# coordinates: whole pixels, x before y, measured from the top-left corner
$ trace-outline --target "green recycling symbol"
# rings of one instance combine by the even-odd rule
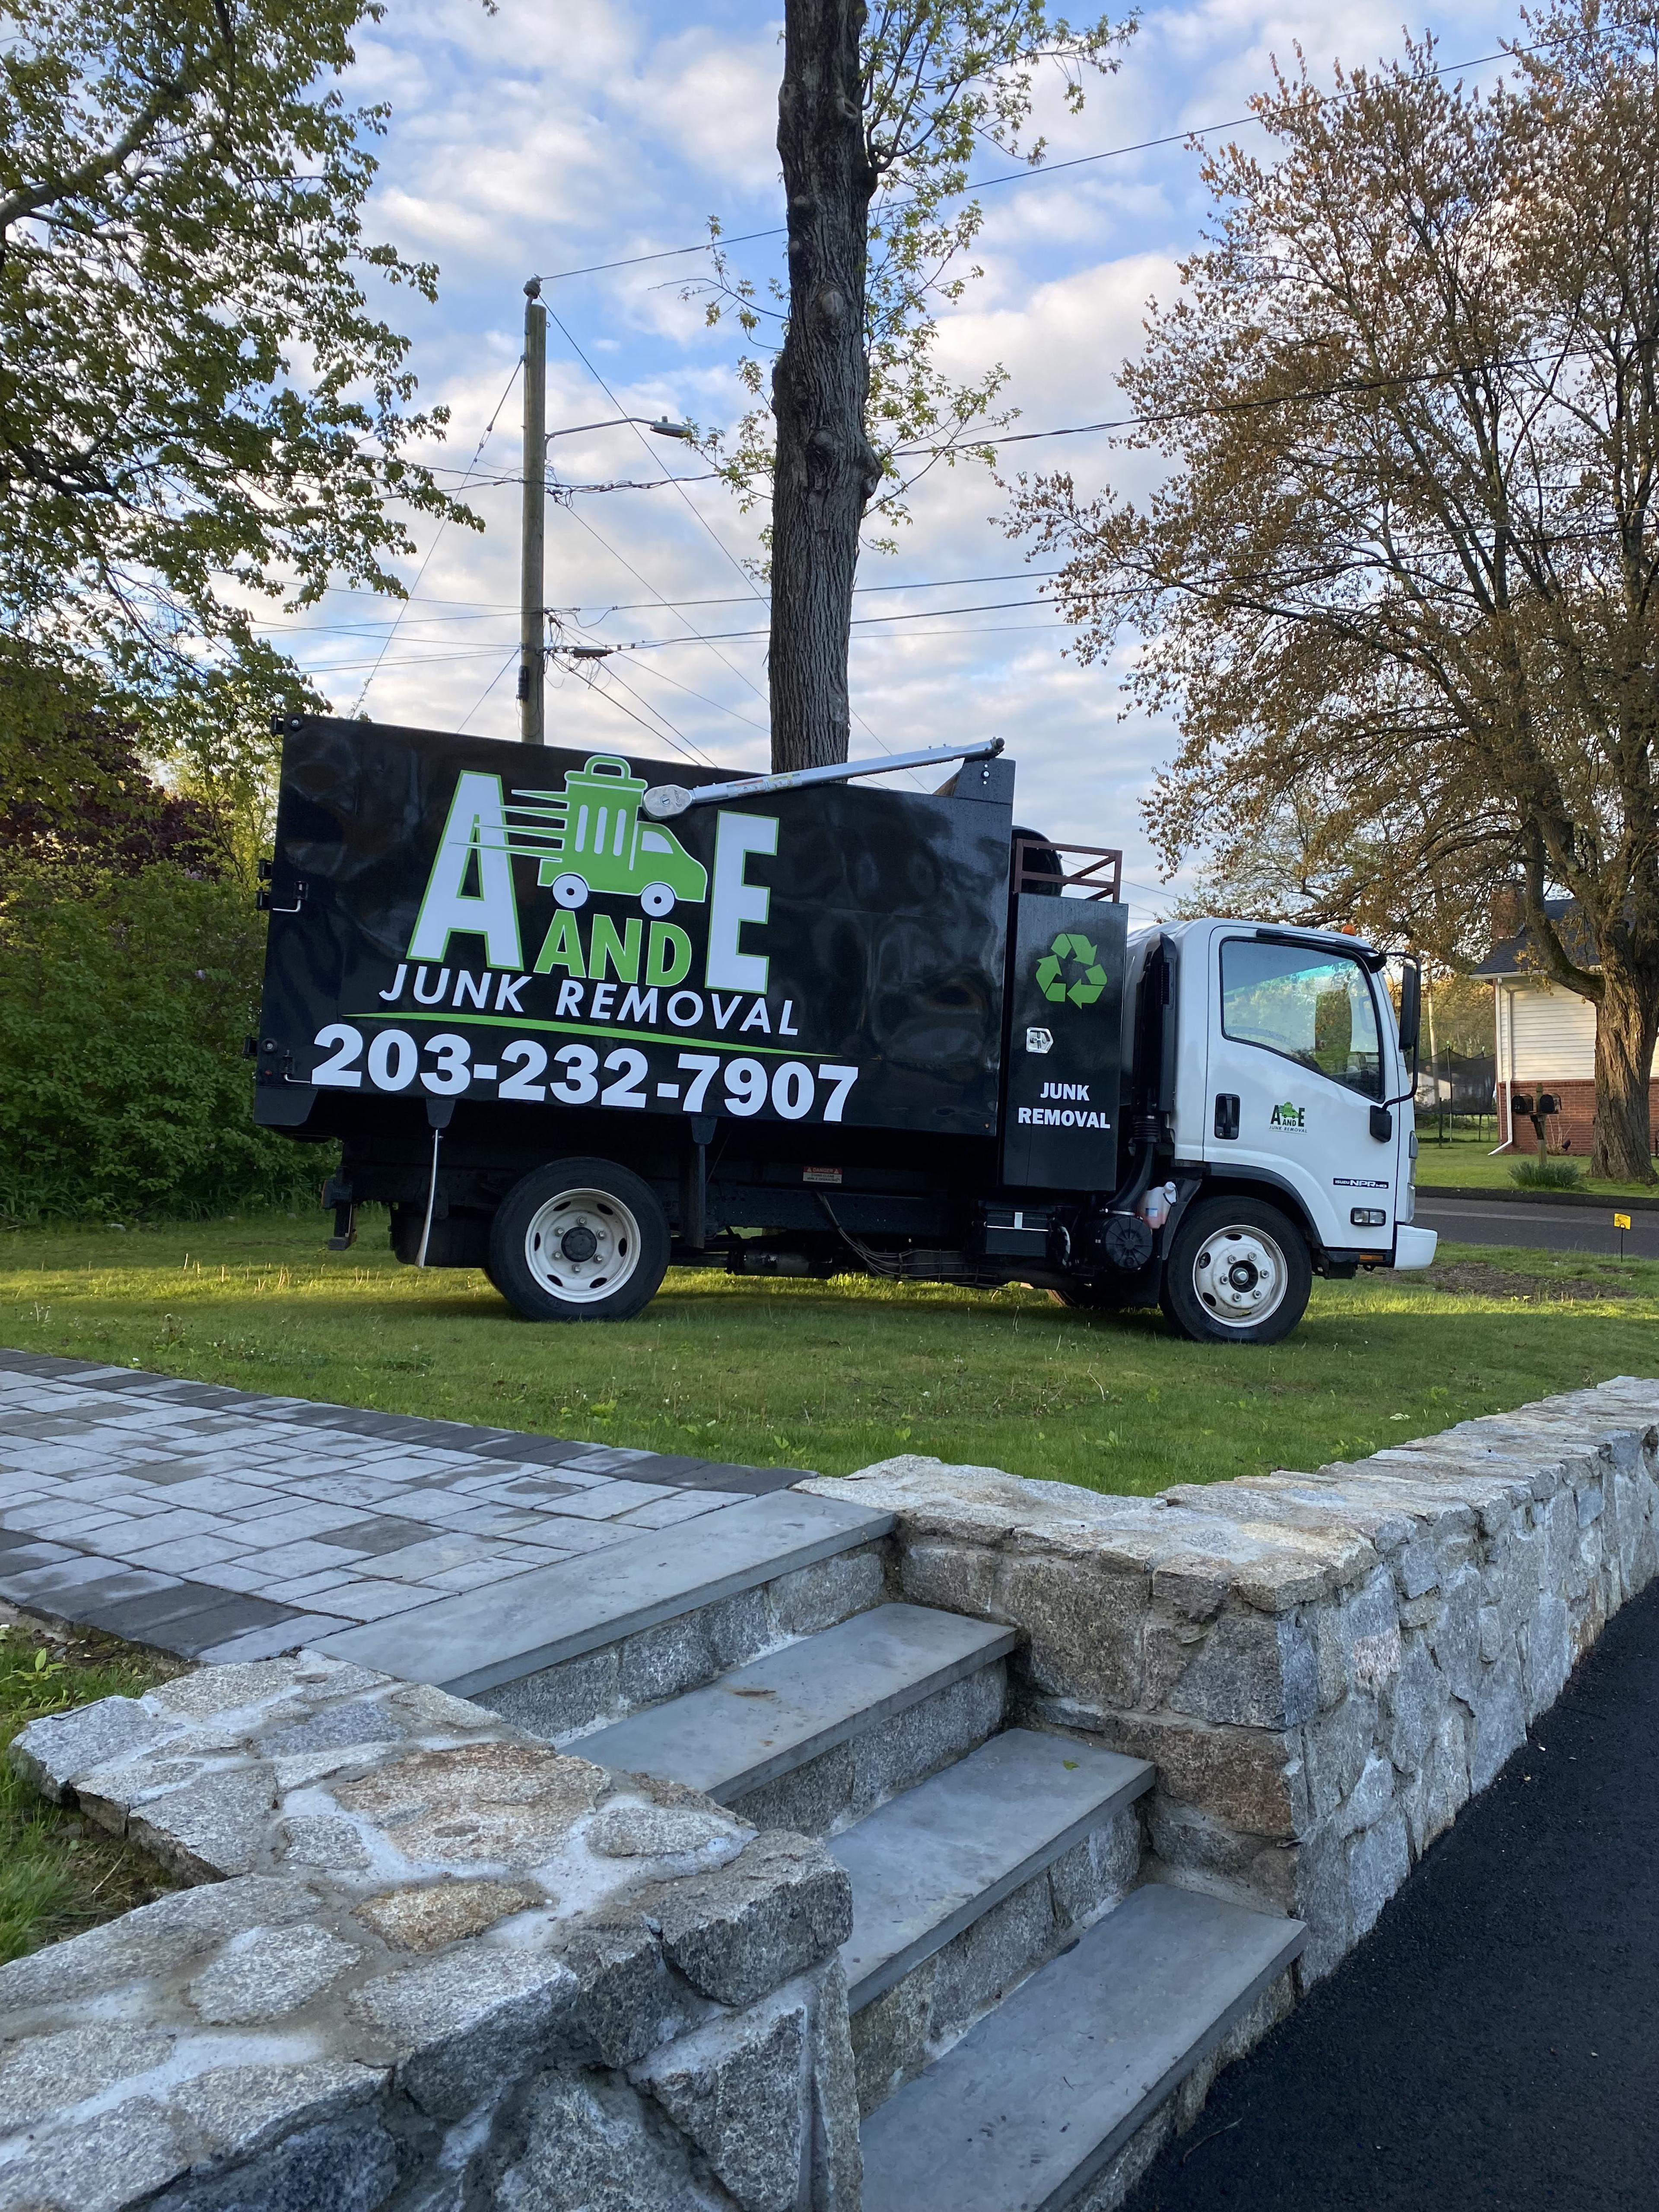
[[[1093,1004],[1101,997],[1107,982],[1106,972],[1097,961],[1095,944],[1079,933],[1062,933],[1056,936],[1048,952],[1038,962],[1035,978],[1045,999],[1055,1004],[1068,1000],[1079,1007]],[[1068,985],[1063,964],[1069,960],[1083,970]]]

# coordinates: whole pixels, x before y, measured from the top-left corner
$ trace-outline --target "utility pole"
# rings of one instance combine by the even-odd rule
[[[540,279],[532,277],[525,286],[524,412],[520,698],[523,742],[544,744],[544,558],[546,453],[545,414],[546,310],[540,301]]]

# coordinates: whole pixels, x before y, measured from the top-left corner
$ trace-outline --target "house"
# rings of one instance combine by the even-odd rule
[[[1494,934],[1509,928],[1473,974],[1494,988],[1498,1114],[1502,1144],[1522,1153],[1539,1150],[1533,1117],[1540,1097],[1557,1102],[1543,1121],[1549,1150],[1589,1156],[1594,1137],[1595,1009],[1591,1002],[1547,979],[1530,946],[1529,933],[1519,925],[1520,897],[1511,892],[1494,908]],[[1591,968],[1598,964],[1593,944],[1571,899],[1547,899],[1546,910],[1573,957]],[[1659,1085],[1650,1072],[1650,1123],[1659,1123]]]

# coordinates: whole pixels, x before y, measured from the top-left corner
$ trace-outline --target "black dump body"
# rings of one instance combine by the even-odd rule
[[[1014,768],[1005,759],[968,762],[935,796],[839,783],[703,805],[659,823],[640,805],[650,787],[684,780],[684,763],[507,744],[323,717],[287,722],[256,1087],[256,1118],[301,1140],[343,1140],[331,1203],[389,1202],[396,1248],[411,1258],[430,1206],[429,1263],[480,1265],[494,1209],[519,1177],[550,1159],[584,1154],[622,1161],[658,1188],[684,1259],[726,1249],[755,1269],[864,1262],[902,1272],[1006,1275],[1047,1249],[1043,1234],[1012,1228],[1020,1209],[1060,1194],[1110,1194],[1122,1174],[1125,918],[1121,906],[1010,890]]]

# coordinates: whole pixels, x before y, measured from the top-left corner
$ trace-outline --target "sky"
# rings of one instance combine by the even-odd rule
[[[398,0],[359,44],[349,94],[391,105],[369,228],[441,269],[436,307],[394,294],[391,316],[410,337],[422,404],[452,410],[446,442],[422,450],[483,520],[483,532],[416,520],[404,606],[347,591],[268,626],[343,714],[514,738],[525,279],[540,276],[549,310],[547,425],[555,431],[631,415],[731,428],[744,411],[735,325],[710,327],[693,289],[709,267],[700,245],[714,216],[728,238],[779,227],[784,212],[775,142],[781,21],[760,0]],[[984,191],[978,278],[941,320],[940,361],[964,380],[1000,362],[1021,433],[1095,422],[1124,411],[1117,371],[1139,348],[1148,301],[1169,302],[1207,220],[1198,155],[1181,134],[1266,144],[1247,106],[1300,45],[1316,74],[1399,53],[1404,36],[1432,29],[1447,63],[1489,56],[1520,27],[1515,10],[1473,0],[1404,20],[1375,0],[1305,5],[1203,0],[1146,13],[1115,76],[1091,80],[1082,115],[1066,113],[1056,75],[1039,92],[1046,168]],[[1180,732],[1132,708],[1122,686],[1132,641],[1103,665],[1081,665],[1043,591],[1042,565],[1001,527],[1006,497],[985,468],[969,463],[927,478],[894,554],[862,556],[851,661],[854,757],[1000,735],[1018,767],[1018,818],[1049,833],[1121,849],[1133,922],[1167,910],[1188,878],[1164,883],[1143,808]],[[753,579],[759,525],[688,447],[625,424],[553,438],[548,454],[562,485],[646,484],[549,501],[546,596],[566,639],[629,648],[549,668],[548,741],[756,769],[768,762],[764,586]],[[1155,465],[1096,435],[1042,439],[1006,449],[1006,469],[1069,468],[1080,490],[1145,491]],[[778,234],[733,246],[732,263],[763,286],[784,264]],[[988,149],[975,176],[1004,175],[1012,166]]]

